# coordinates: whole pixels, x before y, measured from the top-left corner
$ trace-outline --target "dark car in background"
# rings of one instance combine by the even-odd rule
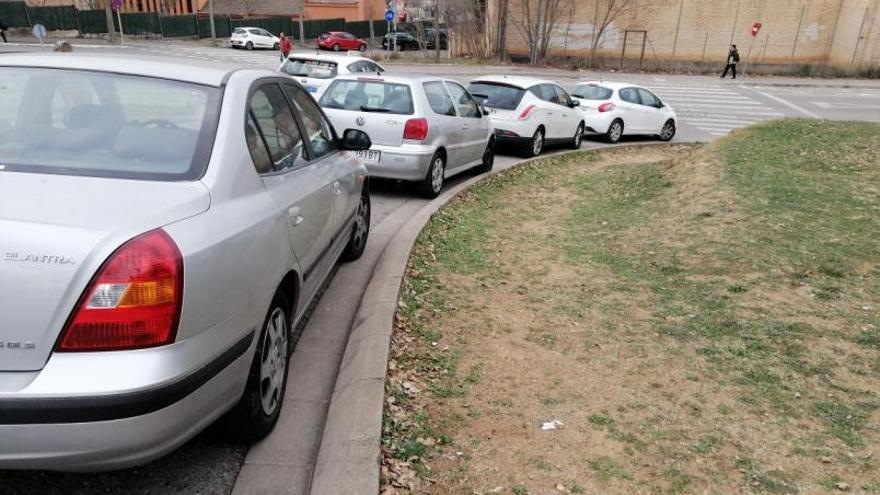
[[[393,49],[397,51],[414,50],[418,50],[421,48],[421,44],[416,37],[408,33],[402,32],[393,32],[385,35],[382,41],[382,48],[386,50],[391,50]],[[396,35],[396,45],[394,38]]]
[[[437,38],[437,34],[439,31],[439,47],[442,51],[448,49],[448,32],[444,29],[427,28],[424,33],[424,45],[426,49],[431,50],[437,49],[435,45]]]

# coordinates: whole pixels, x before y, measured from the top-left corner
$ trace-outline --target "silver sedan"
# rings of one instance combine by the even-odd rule
[[[142,464],[169,452],[221,417],[229,435],[252,442],[270,433],[283,405],[291,332],[338,259],[355,260],[363,253],[369,232],[370,208],[366,170],[354,152],[371,147],[363,131],[347,130],[341,140],[313,99],[295,82],[268,71],[227,68],[154,58],[27,54],[0,59],[0,316],[0,469],[106,470]]]
[[[456,81],[427,76],[349,76],[337,78],[318,100],[337,129],[353,128],[362,129],[370,136],[373,146],[368,150],[359,152],[371,176],[415,182],[420,194],[430,198],[436,197],[442,189],[445,179],[469,169],[482,173],[492,170],[494,159],[494,135],[491,123],[465,88]]]

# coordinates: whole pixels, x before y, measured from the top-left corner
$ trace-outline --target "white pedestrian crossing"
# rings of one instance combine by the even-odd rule
[[[690,85],[686,86],[663,83],[656,84],[649,82],[644,83],[675,109],[681,124],[693,127],[713,137],[722,136],[734,130],[767,120],[786,116],[767,103],[754,98],[748,93],[740,92],[737,88],[725,87],[717,83],[708,83],[704,85]]]

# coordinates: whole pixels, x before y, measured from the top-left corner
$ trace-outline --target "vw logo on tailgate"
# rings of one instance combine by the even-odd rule
[[[358,126],[364,126],[366,121],[365,122],[365,118],[363,116],[359,116],[355,121]]]

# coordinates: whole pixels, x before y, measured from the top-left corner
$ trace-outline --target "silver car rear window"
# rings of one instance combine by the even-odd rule
[[[155,180],[191,180],[202,175],[210,154],[219,111],[220,89],[159,79],[75,70],[0,67],[0,173],[7,171],[62,174]]]
[[[321,79],[330,79],[336,77],[338,68],[336,62],[314,60],[301,58],[288,58],[282,65],[280,70],[287,75],[298,77],[305,77]]]
[[[414,113],[412,94],[409,86],[405,84],[387,82],[380,80],[364,79],[356,80],[335,80],[321,98],[320,105],[326,108],[356,111],[409,115]]]
[[[609,88],[604,87],[591,84],[586,84],[582,85],[578,85],[572,93],[574,97],[587,100],[605,100],[611,98],[613,94],[613,90]]]

